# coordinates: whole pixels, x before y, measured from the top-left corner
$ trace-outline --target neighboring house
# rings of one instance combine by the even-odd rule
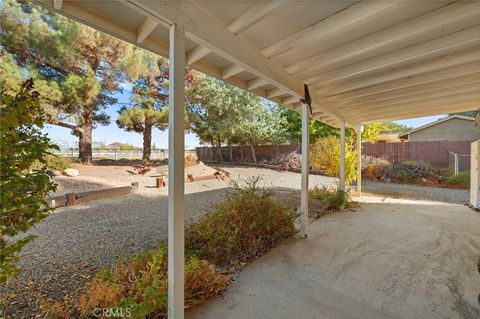
[[[375,142],[378,143],[388,143],[401,142],[401,140],[398,133],[381,133],[375,138]]]
[[[437,141],[441,140],[448,141],[472,141],[480,139],[480,127],[474,126],[475,118],[461,115],[454,115],[440,119],[436,121],[417,128],[405,133],[399,135],[399,138],[403,140],[414,141]]]
[[[121,146],[128,146],[128,144],[124,144],[119,142],[115,142],[108,145],[107,144],[107,149],[112,150],[119,150],[123,147]],[[139,147],[134,147],[132,149],[136,150],[140,150],[143,148]]]

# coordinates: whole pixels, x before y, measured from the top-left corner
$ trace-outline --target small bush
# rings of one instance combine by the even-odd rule
[[[160,244],[156,250],[141,253],[128,260],[121,260],[113,270],[104,270],[98,273],[87,287],[87,291],[80,301],[79,309],[82,315],[87,316],[94,315],[93,310],[100,308],[109,308],[119,312],[130,313],[132,318],[167,318],[167,279],[168,257],[166,244]],[[230,282],[230,278],[218,272],[206,260],[201,260],[194,256],[188,256],[185,261],[185,306],[190,307],[202,303],[207,299],[224,291]]]
[[[315,187],[309,191],[309,198],[310,210],[314,217],[318,218],[329,213],[341,210],[343,208],[347,208],[347,209],[356,207],[356,205],[351,199],[349,192],[346,192],[340,189],[336,189],[329,187],[324,186],[320,188]]]
[[[52,169],[61,172],[65,171],[64,170],[73,166],[73,162],[71,158],[59,155],[53,154],[48,154],[45,159],[48,166]],[[32,166],[35,168],[41,167],[41,163],[37,162]]]
[[[340,210],[347,202],[347,193],[340,189],[332,189],[324,186],[323,188],[315,187],[309,191],[309,202],[316,202],[320,203],[324,211],[328,211],[328,212]]]
[[[334,177],[339,177],[340,171],[340,142],[337,136],[328,136],[317,140],[315,144],[314,144],[310,153],[310,161],[313,168],[324,171],[326,175]],[[357,155],[356,151],[351,148],[351,143],[346,143],[345,158],[345,184],[348,185],[356,179],[356,163]]]
[[[446,184],[458,186],[464,188],[469,188],[470,186],[470,174],[466,172],[461,172],[463,173],[458,173],[460,174],[456,176],[454,175],[448,176],[444,179]]]
[[[224,202],[216,206],[213,212],[208,214],[197,223],[188,229],[186,233],[186,241],[187,249],[198,254],[200,258],[208,260],[217,265],[229,267],[236,267],[256,259],[295,233],[293,214],[273,200],[271,192],[259,189],[256,185],[261,178],[257,177],[246,181],[246,187],[242,188],[235,182],[235,192]]]
[[[185,167],[190,167],[196,165],[198,161],[198,159],[196,155],[191,153],[189,153],[185,155]]]
[[[285,154],[279,154],[269,163],[275,165],[279,165],[281,170],[297,169],[301,168],[301,161],[302,155],[297,153],[297,151],[295,151]]]

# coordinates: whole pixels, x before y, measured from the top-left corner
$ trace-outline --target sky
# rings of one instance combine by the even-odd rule
[[[93,141],[103,142],[108,145],[114,142],[126,143],[141,147],[143,144],[142,134],[133,132],[127,132],[117,126],[116,121],[118,114],[117,112],[121,106],[130,102],[131,89],[126,88],[123,94],[117,94],[118,104],[107,109],[107,113],[111,116],[110,126],[99,126],[93,130]],[[72,135],[70,129],[56,126],[50,125],[43,129],[50,137],[55,142],[62,147],[77,147],[78,142],[78,138]],[[410,127],[415,128],[434,121],[444,116],[438,115],[436,116],[424,117],[398,121],[394,122],[406,125]],[[154,128],[152,138],[152,142],[158,148],[168,148],[168,129],[164,131]],[[186,149],[191,149],[200,145],[200,141],[196,135],[188,132],[185,136],[185,145]]]

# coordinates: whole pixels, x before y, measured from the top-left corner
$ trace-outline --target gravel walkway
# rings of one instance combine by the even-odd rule
[[[73,190],[78,191],[128,185],[132,182],[139,182],[139,193],[123,197],[93,202],[73,208],[58,209],[34,229],[30,233],[39,237],[23,249],[21,266],[24,271],[12,281],[0,288],[0,307],[4,307],[7,318],[29,318],[34,317],[40,306],[48,301],[61,299],[66,295],[76,295],[99,269],[113,266],[119,256],[127,256],[143,250],[153,248],[159,242],[167,238],[167,188],[157,189],[153,187],[157,173],[155,169],[145,176],[129,174],[130,166],[77,166],[81,175],[75,178],[57,177],[60,186],[56,194],[61,194]],[[185,210],[187,223],[193,222],[204,214],[212,203],[221,200],[228,190],[228,182],[214,180],[185,184],[186,197]],[[300,174],[291,172],[283,172],[259,168],[221,166],[229,172],[232,180],[259,175],[263,176],[262,185],[288,191],[300,190]],[[364,185],[365,191],[378,193],[379,191],[396,187],[404,193],[419,193],[412,186],[387,184],[375,185],[367,181]],[[310,175],[310,186],[337,185],[336,179],[317,175]],[[424,198],[432,199],[433,194],[453,194],[461,191],[442,189],[434,189],[427,192]]]

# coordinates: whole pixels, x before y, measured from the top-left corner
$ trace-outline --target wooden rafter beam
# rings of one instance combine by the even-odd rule
[[[365,20],[369,20],[374,16],[381,12],[386,13],[392,13],[399,8],[397,2],[380,1],[378,2],[359,2],[313,25],[299,31],[261,50],[264,55],[271,58],[283,53],[294,48],[302,47],[314,42],[320,42],[326,38],[341,34],[344,30]]]
[[[374,58],[313,76],[304,80],[308,84],[314,83],[319,87],[325,86],[339,81],[366,75],[385,70],[390,70],[406,64],[423,61],[428,59],[446,55],[476,46],[480,45],[480,26],[471,28],[436,38],[432,40],[415,45],[383,55],[374,57]]]
[[[53,0],[53,5],[54,9],[58,10],[62,10],[63,0]]]
[[[391,91],[404,88],[410,88],[418,85],[430,83],[440,80],[446,80],[461,76],[478,74],[480,69],[480,62],[474,62],[452,68],[444,69],[426,74],[414,76],[407,78],[376,85],[370,87],[349,92],[341,94],[333,94],[327,97],[333,101],[344,103],[347,101],[354,100],[360,97],[364,97],[375,94],[384,94],[386,95]]]
[[[291,65],[286,68],[288,72],[295,74],[300,78],[306,78],[310,74],[314,73],[326,68],[349,64],[356,60],[375,56],[375,52],[387,49],[399,43],[403,43],[416,39],[431,38],[436,34],[439,36],[445,32],[444,29],[445,25],[454,25],[461,29],[471,27],[477,25],[480,18],[480,13],[477,2],[463,1],[447,5],[436,10],[375,33],[365,37],[319,54]]]
[[[286,0],[280,0],[278,1],[263,1],[259,3],[229,23],[226,27],[228,30],[236,34],[254,24],[258,21],[281,5]],[[207,48],[202,46],[198,46],[193,49],[187,54],[187,64],[192,64],[201,59],[207,55],[212,51]]]
[[[187,37],[195,42],[208,48],[233,63],[241,66],[258,77],[264,79],[268,79],[268,82],[279,88],[283,88],[290,94],[299,98],[303,97],[304,93],[303,83],[288,73],[284,68],[265,57],[261,52],[245,40],[237,36],[211,19],[206,14],[190,3],[178,2],[167,2],[135,1],[129,0],[121,3],[123,3],[143,14],[171,24],[179,23],[184,26]],[[344,119],[351,124],[356,124],[349,122],[348,116],[341,114],[334,104],[317,94],[312,93],[312,101],[314,106],[321,109],[335,117]]]
[[[139,27],[137,28],[136,33],[136,42],[138,43],[142,43],[148,36],[158,25],[159,23],[154,19],[150,17],[146,17]]]
[[[473,108],[480,106],[480,92],[477,90],[473,92],[457,94],[435,98],[427,99],[420,101],[410,102],[388,107],[370,112],[358,113],[359,115],[355,117],[357,121],[362,122],[370,120],[378,120],[386,118],[400,118],[417,117],[431,115],[448,113],[461,111],[458,107],[458,105],[469,105]]]
[[[452,87],[429,92],[425,92],[389,100],[377,102],[372,102],[362,105],[341,108],[347,112],[352,110],[359,111],[366,114],[373,113],[377,111],[388,111],[400,109],[407,103],[420,102],[427,100],[438,100],[445,97],[462,94],[466,94],[478,92],[480,93],[480,87],[477,82],[457,87]]]
[[[320,93],[330,92],[333,94],[340,94],[392,81],[411,77],[423,74],[428,74],[437,71],[467,64],[474,62],[480,61],[480,45],[475,47],[448,55],[439,57],[425,61],[418,62],[397,68],[392,70],[388,70],[373,74],[360,77],[355,79],[342,81],[337,83],[332,87],[324,86],[317,90]],[[319,84],[309,86],[314,89],[319,88]]]
[[[476,83],[480,88],[480,69],[479,72],[463,76],[461,76],[445,80],[440,80],[405,88],[401,88],[384,93],[373,94],[347,101],[339,101],[338,106],[340,109],[357,107],[363,105],[369,105],[376,102],[387,101],[394,101],[399,98],[436,91],[460,87]]]

